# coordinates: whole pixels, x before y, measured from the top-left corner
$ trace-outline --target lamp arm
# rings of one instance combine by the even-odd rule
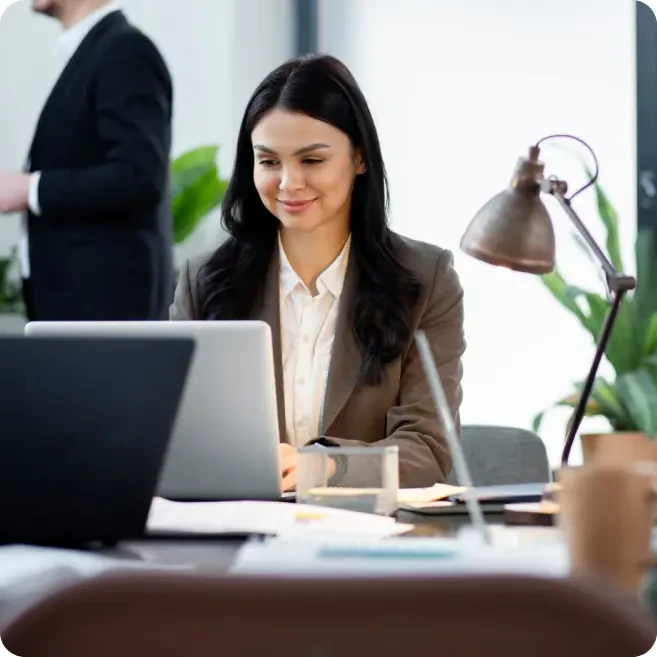
[[[584,383],[570,421],[561,459],[562,465],[567,465],[571,449],[586,411],[587,405],[592,393],[600,363],[604,354],[625,294],[636,287],[636,279],[617,271],[572,207],[571,203],[566,196],[567,184],[562,181],[551,179],[545,179],[540,181],[541,190],[554,196],[586,243],[600,263],[605,273],[612,295],[611,304],[608,309],[604,319],[600,334],[597,339],[596,348],[592,363]]]
[[[541,183],[541,189],[555,197],[575,227],[599,262],[606,276],[612,292],[626,292],[636,287],[636,279],[617,271],[572,207],[570,200],[566,197],[567,187],[566,183],[560,180],[544,179]]]
[[[587,405],[592,393],[601,359],[604,354],[619,310],[626,290],[622,288],[613,293],[612,303],[607,311],[597,343],[593,360],[569,423],[566,439],[562,453],[561,464],[567,466],[571,449],[578,432],[581,422],[585,414]]]

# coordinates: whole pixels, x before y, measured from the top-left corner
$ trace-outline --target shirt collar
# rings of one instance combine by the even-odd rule
[[[121,3],[117,0],[112,0],[88,15],[82,20],[64,31],[57,40],[55,48],[55,54],[62,64],[66,64],[73,55],[81,43],[94,26],[109,14],[121,9]]]
[[[322,272],[317,280],[317,288],[321,294],[325,289],[332,294],[336,299],[340,297],[344,284],[349,256],[350,249],[351,235],[339,254],[329,267]],[[301,285],[305,288],[305,284],[301,280],[292,267],[285,253],[279,234],[278,242],[280,261],[280,290],[282,298],[287,297],[297,285]]]

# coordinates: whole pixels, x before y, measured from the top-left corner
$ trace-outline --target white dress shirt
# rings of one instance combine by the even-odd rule
[[[113,0],[92,12],[79,22],[64,31],[57,39],[54,52],[57,62],[56,79],[60,76],[69,61],[81,43],[94,26],[109,14],[121,9],[121,3],[117,0]],[[27,218],[23,217],[20,228],[19,249],[19,259],[22,277],[28,279],[30,275],[29,256],[29,249],[27,227]],[[34,215],[39,216],[41,212],[39,202],[38,189],[41,172],[33,172],[30,177],[28,200],[29,209]],[[29,172],[30,165],[28,160],[26,168]]]
[[[316,284],[318,292],[314,297],[291,267],[279,238],[280,268],[279,279],[282,359],[284,386],[286,429],[288,441],[294,446],[302,446],[317,435],[319,431],[340,299],[344,284],[350,247],[350,237],[336,259],[319,277]]]

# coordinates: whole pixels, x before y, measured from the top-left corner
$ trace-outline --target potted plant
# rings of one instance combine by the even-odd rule
[[[657,432],[657,243],[652,229],[640,229],[637,235],[635,245],[637,288],[626,297],[621,307],[605,355],[614,372],[611,378],[597,377],[586,411],[586,416],[602,416],[610,423],[610,432],[603,434],[581,434],[580,438],[585,462],[628,464],[632,462],[650,460],[657,461],[657,442],[653,440]],[[600,334],[605,315],[610,303],[608,297],[569,284],[559,270],[541,277],[542,283],[563,308],[574,316],[595,342]],[[625,271],[621,254],[617,215],[601,185],[595,184],[595,190],[599,217],[606,232],[606,249],[608,257],[617,270]],[[576,407],[582,383],[575,385],[572,394],[556,402],[555,406]],[[538,432],[545,410],[536,416],[532,428]]]
[[[0,257],[0,334],[13,333],[22,333],[25,323],[24,307],[18,271],[18,247],[13,247],[8,257]]]
[[[220,178],[217,161],[219,147],[215,145],[204,145],[184,152],[173,160],[170,167],[171,179],[173,225],[175,245],[180,245],[186,241],[207,215],[221,204],[229,181]]]

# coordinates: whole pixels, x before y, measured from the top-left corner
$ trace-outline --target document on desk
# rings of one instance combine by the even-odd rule
[[[279,536],[287,532],[299,533],[325,531],[383,537],[401,534],[411,529],[412,525],[397,523],[393,518],[320,506],[291,504],[287,502],[230,501],[224,502],[175,502],[156,497],[151,506],[147,527],[148,533],[173,532],[226,535],[262,534]]]
[[[409,506],[423,506],[427,504],[444,500],[452,496],[458,495],[463,493],[467,490],[466,487],[457,486],[441,483],[437,483],[430,487],[422,488],[403,488],[398,491],[398,500],[399,504]]]
[[[521,540],[513,528],[500,527],[500,532],[493,532],[493,545],[482,544],[479,535],[465,529],[453,537],[392,537],[381,540],[344,536],[322,536],[315,540],[304,537],[286,537],[247,542],[240,550],[229,572],[234,575],[272,575],[305,576],[368,575],[407,576],[411,574],[483,574],[487,573],[530,574],[549,577],[565,577],[569,571],[569,560],[565,542],[556,534],[545,534],[530,541]]]

